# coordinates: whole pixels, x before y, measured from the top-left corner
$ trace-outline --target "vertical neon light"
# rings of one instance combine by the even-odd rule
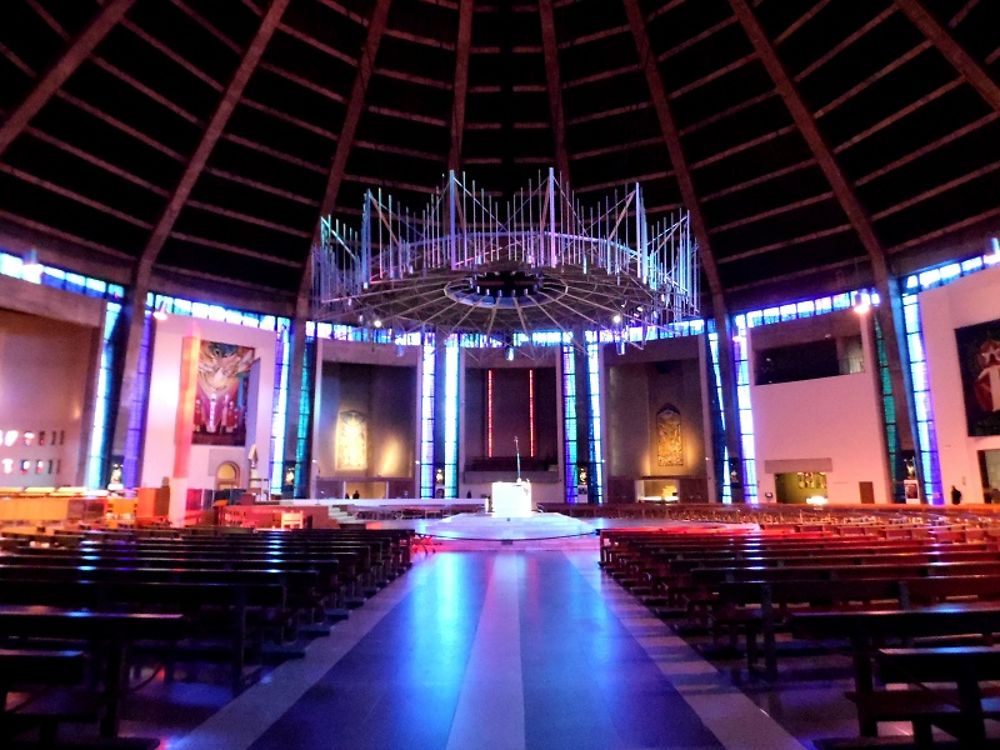
[[[724,436],[726,430],[725,411],[723,407],[723,396],[721,382],[721,376],[719,360],[718,333],[714,331],[714,320],[709,322],[713,329],[708,335],[716,392],[716,401],[718,408],[717,416]],[[722,504],[732,504],[732,492],[729,474],[729,455],[727,443],[723,438],[722,451],[723,455],[722,488]]]
[[[487,456],[493,458],[493,435],[494,431],[493,418],[493,369],[487,370]]]
[[[944,500],[943,488],[941,480],[935,421],[930,390],[925,349],[917,294],[903,294],[902,299],[905,335],[907,345],[916,419],[918,451],[924,485],[922,489],[927,502],[933,504],[942,504]],[[908,277],[906,287],[916,286],[917,277]]]
[[[536,453],[536,440],[535,397],[535,373],[534,369],[529,369],[529,456],[534,457]]]
[[[576,499],[577,461],[577,431],[575,351],[571,340],[564,340],[562,348],[563,404],[564,449],[564,484],[565,499],[567,503],[575,503]]]
[[[280,490],[283,479],[283,469],[288,392],[288,386],[290,366],[290,354],[289,319],[279,318],[280,325],[277,335],[275,354],[275,378],[271,438],[271,487]]]
[[[602,432],[601,392],[600,349],[592,334],[588,333],[587,356],[589,402],[590,406],[589,443],[589,460],[592,468],[589,482],[590,488],[589,497],[595,499],[598,504],[604,503],[603,488],[603,455]]]
[[[434,498],[434,400],[435,378],[435,346],[429,336],[423,344],[421,376],[420,417],[421,421],[420,469],[420,478],[421,498],[426,499]]]
[[[737,405],[739,412],[745,502],[755,504],[759,502],[755,455],[755,442],[752,405],[750,391],[749,364],[748,360],[747,315],[736,315],[733,320],[737,332],[734,338],[733,346],[737,383]]]
[[[296,437],[295,480],[294,493],[296,497],[308,497],[311,481],[312,418],[313,396],[315,385],[315,364],[316,350],[315,327],[310,334],[307,326],[307,334],[302,365],[298,428]]]
[[[457,336],[453,335],[448,337],[445,343],[445,373],[444,394],[445,398],[444,413],[444,433],[445,496],[449,498],[457,497],[458,473],[457,459],[458,451],[458,411],[459,389],[459,360],[460,348]]]

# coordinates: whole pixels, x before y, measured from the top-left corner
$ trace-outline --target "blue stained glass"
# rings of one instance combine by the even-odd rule
[[[983,265],[983,258],[977,257],[962,262],[961,264],[963,273],[968,273],[981,269]]]
[[[925,271],[919,274],[919,280],[922,287],[926,289],[937,284],[941,276],[939,269],[930,269],[932,270]]]

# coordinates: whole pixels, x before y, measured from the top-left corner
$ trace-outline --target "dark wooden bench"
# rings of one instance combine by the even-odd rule
[[[938,726],[970,747],[979,746],[986,740],[985,719],[1000,719],[1000,688],[983,688],[981,683],[1000,679],[1000,648],[989,646],[963,646],[957,647],[880,649],[876,654],[879,677],[884,684],[900,683],[919,686],[908,689],[875,691],[855,697],[857,701],[866,700],[868,716],[878,721],[908,721],[912,723],[915,737],[920,747],[933,745],[932,726]],[[925,683],[937,683],[933,688]]]
[[[984,645],[990,645],[995,634],[1000,633],[1000,602],[983,602],[953,603],[910,609],[885,609],[861,611],[835,611],[794,613],[790,619],[791,632],[798,637],[807,637],[825,640],[848,640],[851,646],[854,669],[854,680],[860,730],[862,735],[872,737],[877,735],[877,720],[868,714],[865,696],[874,690],[873,660],[877,649],[889,644],[911,645],[919,639],[938,638],[945,636],[975,636]]]
[[[187,626],[184,638],[165,649],[155,643],[141,650],[162,655],[168,666],[168,678],[172,676],[172,665],[187,654],[198,654],[201,661],[222,661],[230,664],[231,689],[237,695],[259,672],[266,632],[284,627],[285,587],[279,584],[176,583],[116,581],[62,581],[21,579],[0,582],[0,601],[11,604],[33,604],[100,611],[153,612],[185,614]]]
[[[101,736],[108,738],[117,737],[119,729],[120,703],[126,681],[127,648],[132,643],[142,640],[175,641],[184,635],[184,617],[178,614],[162,614],[85,611],[36,606],[0,605],[0,637],[8,642],[8,646],[29,647],[38,639],[76,640],[87,643],[87,650],[95,660],[100,653],[101,666],[102,698],[104,713],[100,726]]]
[[[987,601],[1000,598],[1000,575],[836,580],[793,580],[725,582],[718,585],[711,611],[714,629],[719,635],[729,633],[732,646],[740,635],[745,636],[748,670],[758,658],[757,637],[762,637],[766,671],[770,677],[776,676],[778,651],[775,645],[775,635],[787,622],[790,615],[805,608],[814,611],[827,610],[908,608],[952,601]]]
[[[68,688],[80,686],[85,681],[88,663],[85,653],[75,650],[0,649],[0,740],[6,742],[29,730],[39,729],[39,741],[46,746],[56,741],[59,724],[65,723],[97,721],[98,704],[92,700],[69,700],[64,692],[56,694],[54,700],[39,701],[37,694],[17,706],[7,706],[10,693],[39,688]]]
[[[906,588],[894,579],[881,579],[835,580],[822,581],[810,580],[789,580],[725,582],[719,585],[711,614],[716,633],[729,632],[733,646],[739,635],[745,636],[747,668],[752,671],[759,655],[757,644],[758,636],[762,641],[766,675],[772,679],[777,676],[778,649],[775,636],[798,606],[819,610],[840,610],[852,607],[871,606],[873,602],[895,606],[906,606]]]

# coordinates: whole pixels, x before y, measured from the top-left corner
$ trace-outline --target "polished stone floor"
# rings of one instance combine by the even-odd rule
[[[598,569],[596,544],[563,548],[448,550],[421,555],[412,569],[334,628],[331,637],[314,640],[305,659],[286,662],[233,702],[220,701],[218,692],[191,684],[169,686],[168,701],[187,708],[157,712],[153,697],[145,701],[151,713],[133,710],[129,733],[161,735],[166,750],[257,750],[341,748],[575,748],[756,748],[774,750],[804,747],[722,671],[709,663]]]

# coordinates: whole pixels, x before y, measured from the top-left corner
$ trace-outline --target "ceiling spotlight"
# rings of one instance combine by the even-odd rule
[[[622,316],[621,315],[616,313],[612,318],[612,322],[616,325],[621,324],[622,320]]]
[[[383,323],[381,319],[376,318],[373,322],[373,326],[377,329],[379,329],[383,327]]]
[[[168,314],[166,310],[166,300],[162,300],[152,315],[153,318],[158,321],[164,321],[168,319]]]

